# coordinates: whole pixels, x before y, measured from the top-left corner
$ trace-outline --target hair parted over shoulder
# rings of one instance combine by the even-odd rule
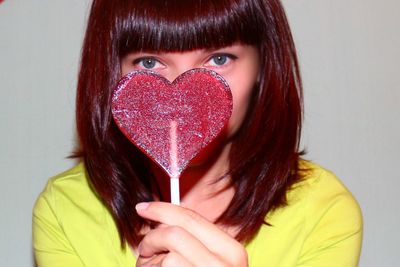
[[[84,42],[78,82],[76,120],[80,146],[75,156],[82,157],[92,186],[113,215],[119,231],[122,245],[126,242],[133,246],[137,246],[141,238],[139,232],[146,222],[136,214],[134,207],[138,202],[153,201],[154,178],[149,167],[149,160],[125,138],[114,123],[111,112],[111,94],[121,76],[120,59],[131,51],[184,51],[202,48],[220,48],[238,42],[258,47],[261,57],[261,75],[256,85],[245,121],[233,140],[230,158],[230,174],[236,193],[227,209],[217,221],[222,224],[240,227],[236,239],[243,242],[251,240],[265,221],[265,217],[268,212],[286,204],[286,194],[290,187],[301,178],[298,165],[300,155],[299,144],[302,114],[302,95],[300,74],[294,44],[283,8],[279,0],[142,0],[93,0]]]

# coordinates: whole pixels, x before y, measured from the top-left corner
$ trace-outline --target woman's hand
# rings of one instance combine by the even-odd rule
[[[136,206],[136,210],[141,217],[161,223],[159,227],[148,232],[139,245],[138,250],[140,255],[136,265],[138,267],[152,266],[173,267],[189,266],[238,267],[247,267],[247,253],[244,247],[232,237],[220,229],[215,225],[193,211],[182,207],[162,202],[152,202],[150,203],[141,203]]]

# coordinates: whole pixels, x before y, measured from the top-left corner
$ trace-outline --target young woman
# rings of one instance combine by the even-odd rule
[[[295,49],[284,11],[279,0],[162,0],[93,0],[83,48],[78,85],[76,119],[81,149],[74,155],[83,159],[79,165],[51,179],[35,205],[33,221],[33,241],[38,267],[143,266],[325,266],[345,267],[357,266],[361,243],[362,223],[359,207],[351,195],[333,174],[314,164],[300,159],[299,143],[302,113],[302,89]],[[134,70],[152,70],[172,81],[181,74],[193,68],[206,68],[219,73],[228,83],[233,95],[233,112],[225,131],[213,144],[191,162],[181,178],[182,207],[169,204],[169,179],[159,168],[124,137],[113,120],[111,112],[111,98],[113,90],[121,77]]]

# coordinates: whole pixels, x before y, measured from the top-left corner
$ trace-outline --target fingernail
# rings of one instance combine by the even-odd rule
[[[142,203],[138,203],[135,207],[135,208],[137,211],[142,210],[148,209],[146,208],[150,205],[149,204],[148,202],[140,202]]]

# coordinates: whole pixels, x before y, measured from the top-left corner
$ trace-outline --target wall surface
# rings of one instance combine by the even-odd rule
[[[6,0],[0,4],[0,120],[1,124],[0,139],[0,165],[1,169],[0,204],[0,266],[17,267],[33,266],[31,243],[31,211],[36,198],[43,188],[48,178],[72,166],[73,161],[66,159],[74,147],[74,110],[76,78],[81,44],[89,1],[77,0],[56,1],[52,0]]]
[[[305,123],[303,135],[303,144],[309,152],[307,157],[334,171],[344,182],[357,198],[363,210],[365,227],[363,248],[360,265],[364,267],[392,267],[398,265],[398,244],[400,240],[400,232],[397,228],[400,223],[400,176],[397,171],[400,158],[400,77],[399,72],[400,48],[400,21],[398,17],[400,2],[396,0],[284,0],[297,44],[304,81],[305,93]],[[89,0],[42,1],[6,0],[0,4],[0,123],[0,165],[2,172],[0,192],[0,265],[10,267],[33,266],[31,247],[31,210],[35,200],[49,177],[73,165],[73,161],[66,159],[74,147],[74,98],[80,49],[89,4]]]
[[[332,170],[341,178],[358,200],[363,211],[364,221],[364,239],[360,267],[389,267],[398,266],[400,234],[400,175],[398,171],[400,143],[400,20],[398,14],[400,2],[396,0],[284,0],[297,44],[303,74],[305,91],[305,123],[303,143],[309,152],[308,158],[314,160]]]

